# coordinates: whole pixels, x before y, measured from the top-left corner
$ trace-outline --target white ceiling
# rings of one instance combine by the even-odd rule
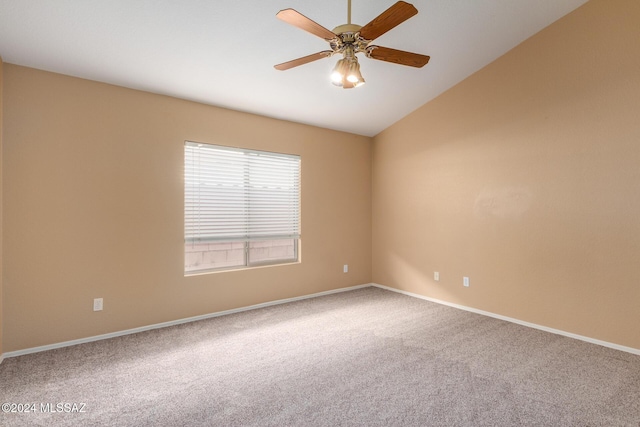
[[[366,85],[350,90],[340,89],[329,84],[329,74],[338,58],[324,59],[285,71],[276,71],[273,65],[327,49],[328,45],[321,39],[278,20],[275,15],[280,9],[293,8],[330,30],[347,21],[347,0],[230,0],[225,2],[212,0],[0,0],[0,54],[6,62],[167,95],[247,112],[369,136],[373,136],[503,54],[540,30],[588,0],[410,0],[419,11],[417,15],[377,39],[374,44],[429,55],[432,61],[420,69],[359,57]],[[352,0],[352,22],[363,26],[393,4],[395,0]]]

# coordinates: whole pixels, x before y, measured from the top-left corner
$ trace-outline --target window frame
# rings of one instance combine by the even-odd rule
[[[186,140],[184,144],[184,264],[184,276],[280,265],[300,263],[301,170],[302,160],[300,155],[257,150],[191,141]],[[231,238],[218,237],[210,231],[198,236],[191,227],[196,223],[206,222],[211,219],[204,214],[205,220],[201,220],[201,212],[206,210],[201,206],[212,200],[206,198],[200,199],[200,189],[207,186],[205,175],[209,173],[215,176],[215,161],[207,166],[195,166],[195,154],[200,148],[209,149],[213,152],[229,153],[239,159],[247,159],[233,165],[242,169],[241,186],[236,179],[235,195],[243,193],[242,212],[246,222],[243,236],[236,235]],[[243,244],[242,264],[214,266],[198,268],[188,264],[189,246],[207,245],[207,249],[201,250],[203,257],[206,252],[216,251],[210,246],[217,243],[226,244]],[[286,255],[270,259],[261,259],[251,256],[253,243],[264,241],[291,241],[293,256]],[[259,219],[265,216],[270,217],[272,213],[268,208],[285,211],[288,219],[284,221],[286,233],[278,234],[280,228],[274,224],[283,222],[280,216],[275,220]],[[274,158],[276,165],[274,169],[267,169],[267,175],[284,173],[285,178],[279,177],[280,181],[265,181],[265,169]],[[213,187],[221,187],[223,191],[224,178],[218,181],[214,180],[208,182],[210,191],[220,196]],[[225,199],[220,205],[223,211],[227,207]],[[263,234],[266,223],[268,232],[277,234]],[[281,192],[286,199],[282,208]],[[192,164],[188,164],[190,149]],[[198,219],[193,222],[194,211]],[[273,201],[265,206],[265,200]],[[196,192],[198,201],[193,202]],[[278,161],[285,163],[285,168],[281,165]],[[271,195],[275,201],[267,198]],[[216,201],[220,197],[212,196]],[[252,204],[258,206],[251,209]],[[269,229],[269,224],[275,229]],[[252,169],[252,165],[259,165]]]

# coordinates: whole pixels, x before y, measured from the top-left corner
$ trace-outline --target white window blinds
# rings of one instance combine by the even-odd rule
[[[232,148],[201,143],[185,142],[185,242],[229,242],[277,239],[298,239],[300,234],[300,156]]]

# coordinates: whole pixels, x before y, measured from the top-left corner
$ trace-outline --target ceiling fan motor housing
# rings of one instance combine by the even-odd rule
[[[354,24],[344,24],[336,27],[332,30],[334,34],[340,35],[343,33],[354,33],[354,34],[359,31],[362,27],[358,25]]]
[[[344,24],[333,29],[333,32],[338,36],[328,42],[334,54],[343,54],[347,50],[352,50],[353,54],[361,52],[366,53],[368,45],[371,41],[361,37],[359,33],[361,26],[353,24]]]

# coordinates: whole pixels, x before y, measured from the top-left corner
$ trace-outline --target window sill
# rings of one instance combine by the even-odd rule
[[[250,266],[242,266],[230,268],[222,268],[218,269],[202,270],[190,272],[184,272],[184,277],[201,276],[201,275],[214,274],[234,272],[267,268],[289,266],[298,264],[302,264],[300,260],[293,261],[282,262],[271,264],[258,264]]]

